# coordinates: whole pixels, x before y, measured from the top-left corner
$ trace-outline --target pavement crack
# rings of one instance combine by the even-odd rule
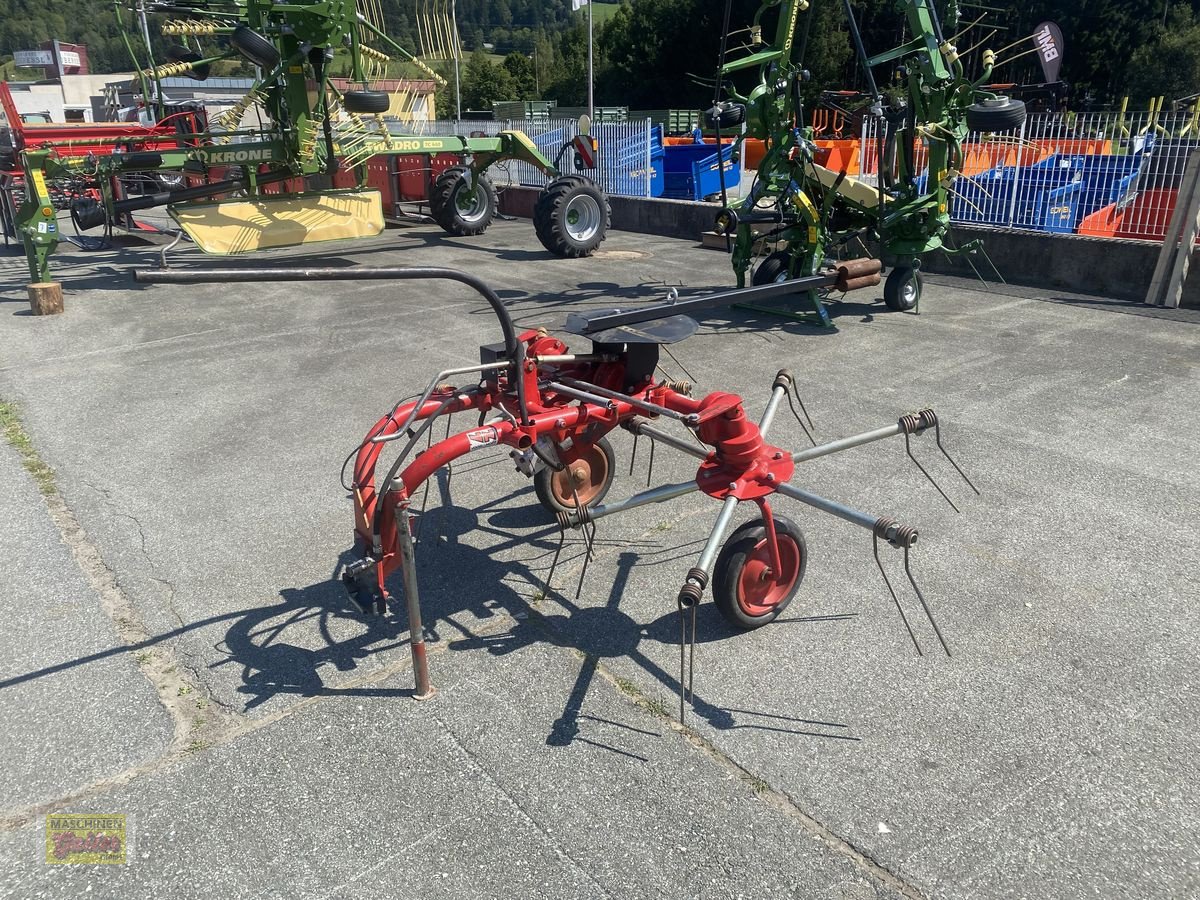
[[[573,866],[588,879],[604,897],[613,898],[614,896],[581,861],[577,859],[550,833],[494,775],[481,759],[462,742],[446,722],[434,711],[432,715],[459,755],[465,759],[467,765],[473,769],[497,791],[517,813],[519,817],[525,821],[541,834],[556,855]]]

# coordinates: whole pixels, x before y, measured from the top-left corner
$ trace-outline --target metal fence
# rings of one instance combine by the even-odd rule
[[[661,148],[661,133],[649,119],[617,123],[595,123],[589,132],[597,141],[596,169],[576,168],[574,150],[567,145],[577,136],[578,123],[576,119],[514,120],[440,120],[402,125],[410,133],[486,137],[510,130],[521,131],[529,136],[541,154],[554,163],[563,174],[581,174],[595,180],[608,194],[641,197],[652,196],[656,185],[654,179],[662,177],[661,166],[655,167],[655,147]],[[547,183],[546,175],[527,163],[511,160],[499,162],[489,168],[489,174],[498,187],[513,185],[540,187]]]
[[[958,223],[1103,237],[1162,241],[1173,212],[1188,156],[1200,148],[1197,114],[1159,115],[1148,113],[1092,113],[1088,114],[1031,114],[1019,130],[994,134],[972,133],[965,144],[961,172],[952,186],[951,219]],[[878,174],[877,122],[867,119],[857,139],[860,177],[873,183]],[[914,147],[915,169],[922,185],[928,176],[923,146]]]

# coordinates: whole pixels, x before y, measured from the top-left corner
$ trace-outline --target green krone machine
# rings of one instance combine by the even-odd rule
[[[864,114],[876,122],[878,174],[875,184],[817,164],[813,128],[805,125],[801,86],[810,78],[803,61],[813,10],[809,0],[765,0],[750,26],[747,53],[728,59],[729,10],[727,6],[714,104],[705,117],[718,134],[739,131],[738,144],[748,137],[764,140],[766,148],[752,191],[732,204],[724,199],[717,230],[733,237],[732,260],[738,285],[771,283],[816,274],[828,256],[841,254],[856,239],[875,244],[891,269],[885,285],[885,301],[894,310],[918,308],[921,255],[940,248],[952,253],[975,250],[977,242],[955,249],[944,243],[949,230],[953,183],[962,165],[962,144],[969,132],[1000,132],[1019,127],[1026,117],[1023,103],[980,90],[991,75],[996,55],[985,49],[979,78],[968,80],[956,47],[943,36],[943,26],[930,0],[902,0],[910,41],[869,57],[848,0],[842,0],[850,34],[867,86]],[[765,237],[779,247],[754,267],[756,242]],[[946,3],[945,28],[952,31],[958,22],[957,0]],[[831,322],[816,292],[808,292],[814,311],[825,325]],[[918,142],[925,147],[926,176],[915,170],[914,157]],[[892,72],[886,90],[879,90],[875,72],[886,65]],[[778,13],[773,41],[763,37],[764,19]],[[739,76],[753,71],[758,81],[742,93],[737,88]]]
[[[497,213],[497,192],[485,172],[496,161],[523,161],[543,172],[550,180],[537,201],[533,223],[546,249],[561,257],[590,256],[605,238],[611,215],[607,198],[597,184],[580,175],[563,176],[524,133],[509,130],[491,138],[393,133],[412,118],[411,95],[371,89],[394,59],[407,62],[440,86],[446,81],[422,59],[397,44],[384,32],[380,0],[327,0],[289,3],[276,0],[200,0],[144,3],[149,25],[170,38],[169,58],[157,61],[149,41],[129,38],[144,33],[121,0],[114,4],[152,123],[105,147],[105,152],[73,152],[71,139],[21,150],[26,199],[14,217],[35,282],[49,282],[49,259],[59,237],[49,184],[87,184],[72,203],[72,219],[84,229],[121,221],[135,210],[162,206],[204,251],[221,254],[378,234],[384,227],[380,193],[367,187],[367,160],[384,154],[455,154],[462,162],[438,176],[429,198],[432,217],[446,232],[460,237],[483,233]],[[250,62],[258,75],[242,100],[210,120],[201,108],[182,109],[169,103],[161,81],[172,76],[206,80],[214,63],[233,58]],[[132,194],[123,189],[135,175],[157,188]],[[349,73],[338,88],[332,73]]]

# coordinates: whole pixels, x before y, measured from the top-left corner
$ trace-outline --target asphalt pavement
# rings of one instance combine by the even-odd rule
[[[776,624],[735,634],[708,602],[699,609],[694,702],[678,728],[679,636],[675,594],[715,518],[718,505],[698,493],[601,521],[585,578],[581,538],[569,534],[552,584],[545,584],[560,535],[504,453],[473,454],[431,487],[418,561],[436,697],[414,702],[404,615],[368,619],[349,608],[336,574],[351,557],[352,507],[337,470],[376,418],[443,368],[472,363],[500,334],[485,304],[459,285],[359,283],[135,285],[130,270],[157,265],[157,247],[141,245],[55,256],[68,308],[54,319],[28,316],[21,255],[0,256],[0,400],[13,404],[36,455],[54,471],[54,494],[42,496],[12,447],[0,447],[0,582],[8,621],[0,680],[3,768],[0,802],[0,895],[8,897],[946,897],[1185,897],[1200,893],[1196,659],[1200,486],[1195,461],[1200,314],[1155,315],[1133,303],[931,276],[917,316],[888,312],[877,289],[846,296],[830,331],[755,311],[717,311],[661,361],[670,376],[741,394],[757,416],[779,367],[792,369],[821,441],[878,427],[925,405],[939,411],[945,444],[982,493],[960,480],[929,434],[914,438],[912,451],[957,506],[956,513],[892,439],[800,465],[793,484],[921,529],[910,567],[953,653],[943,655],[893,548],[880,553],[925,655],[917,655],[876,565],[869,533],[789,500],[775,504],[804,530],[811,558],[799,596]],[[522,327],[560,328],[568,311],[632,305],[730,284],[725,255],[684,241],[615,232],[594,259],[555,260],[539,247],[527,222],[500,222],[479,239],[450,239],[425,226],[391,230],[371,241],[263,254],[231,265],[443,265],[479,274],[497,289]],[[127,814],[134,848],[125,867],[46,866],[45,814],[60,811]],[[613,437],[622,463],[611,497],[694,476],[693,459],[659,450],[652,473],[624,433]],[[798,450],[808,439],[784,409],[770,439]],[[183,269],[222,264],[185,248],[170,257]]]

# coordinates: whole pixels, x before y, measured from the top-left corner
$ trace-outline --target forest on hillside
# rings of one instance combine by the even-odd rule
[[[1110,106],[1126,95],[1138,104],[1161,94],[1171,101],[1200,92],[1200,0],[966,0],[960,3],[960,29],[983,15],[983,19],[956,42],[961,49],[992,35],[965,59],[974,66],[983,47],[997,48],[1031,34],[1038,22],[1057,21],[1066,37],[1062,78],[1071,84],[1071,105],[1078,109]],[[711,88],[703,84],[716,67],[725,0],[625,0],[596,8],[596,103],[636,108],[699,107],[711,99]],[[458,24],[466,56],[461,69],[464,108],[487,108],[493,100],[554,99],[565,105],[579,105],[586,97],[586,11],[572,11],[570,0],[456,0]],[[0,0],[0,66],[17,50],[34,48],[50,38],[87,45],[94,72],[128,70],[130,65],[112,0]],[[862,76],[855,63],[841,0],[814,0],[806,65],[814,75],[811,89],[862,87]],[[890,48],[907,39],[901,0],[853,0],[852,6],[870,53]],[[418,0],[382,0],[389,34],[415,52]],[[1035,54],[1026,54],[995,74],[998,80],[1021,83],[1042,81]],[[747,26],[759,5],[758,0],[732,0],[732,28]],[[438,106],[444,114],[452,102],[452,91],[443,91]],[[762,18],[768,34],[774,29],[774,10]],[[10,64],[4,71],[14,77],[34,77],[37,72],[14,73]],[[452,66],[442,61],[436,65],[449,76]],[[125,13],[125,29],[134,28],[131,14]],[[934,0],[943,13],[949,0]]]

